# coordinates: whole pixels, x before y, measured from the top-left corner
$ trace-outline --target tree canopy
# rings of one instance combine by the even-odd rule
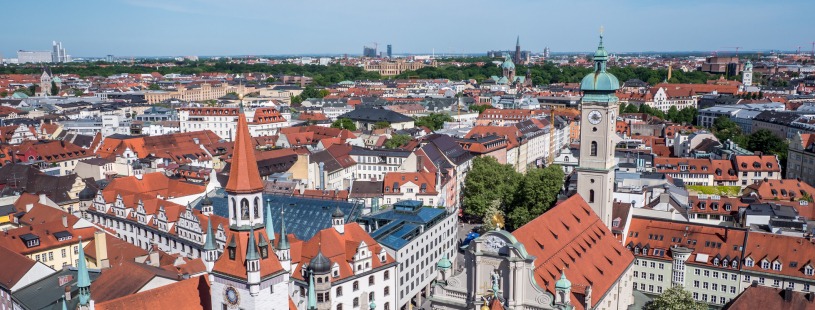
[[[416,127],[424,126],[434,131],[442,128],[445,122],[450,122],[454,120],[450,115],[443,113],[432,113],[428,115],[416,118],[414,123]]]
[[[355,131],[357,128],[356,129],[356,125],[351,119],[345,118],[340,118],[336,120],[331,124],[331,128],[335,128],[346,129],[351,131]]]
[[[462,201],[465,213],[472,216],[481,217],[488,212],[491,205],[496,202],[500,205],[499,209],[503,209],[505,205],[511,204],[513,200],[513,195],[521,179],[521,174],[517,172],[511,165],[505,164],[501,164],[493,157],[486,156],[473,158],[472,168],[467,175],[462,195]]]
[[[744,147],[745,147],[746,137],[743,136],[741,128],[738,124],[731,119],[725,116],[719,116],[713,123],[711,129],[719,141],[724,142],[728,140],[734,141]]]
[[[510,164],[500,164],[494,157],[478,157],[473,159],[473,167],[466,177],[465,182],[462,201],[465,213],[478,218],[489,218],[494,214],[498,213],[506,216],[507,229],[516,229],[539,216],[549,209],[555,203],[564,183],[564,173],[560,166],[554,165],[544,168],[531,168],[524,174],[518,173]]]
[[[682,286],[675,286],[666,290],[660,295],[645,305],[644,310],[706,310],[709,308],[705,304],[694,300],[690,292],[686,291]]]
[[[390,123],[386,121],[379,121],[375,123],[374,124],[374,129],[383,129],[388,128],[390,127]]]
[[[391,136],[391,138],[385,141],[384,146],[387,148],[394,149],[406,144],[407,143],[413,139],[408,135],[395,134]]]
[[[515,193],[512,206],[505,211],[509,212],[506,220],[509,228],[517,229],[545,212],[556,202],[558,193],[561,191],[564,183],[564,173],[561,167],[557,165],[551,165],[545,168],[536,168],[529,170],[523,177]]]

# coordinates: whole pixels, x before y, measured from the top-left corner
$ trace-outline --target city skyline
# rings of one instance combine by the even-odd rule
[[[598,29],[603,24],[610,52],[733,51],[736,45],[743,50],[810,50],[815,37],[805,31],[811,26],[804,14],[815,7],[815,3],[799,0],[788,1],[796,10],[784,11],[770,3],[755,1],[687,1],[680,3],[649,3],[645,1],[626,1],[615,6],[602,5],[603,1],[593,0],[571,3],[519,0],[507,2],[498,7],[487,1],[468,1],[466,7],[457,1],[439,3],[422,0],[409,3],[383,3],[366,0],[357,1],[353,4],[324,1],[270,3],[254,0],[223,1],[206,0],[152,1],[121,0],[106,2],[92,0],[82,7],[60,2],[51,3],[51,9],[37,15],[72,27],[56,27],[51,23],[28,23],[26,31],[7,32],[4,46],[0,51],[5,58],[13,58],[17,50],[37,51],[49,49],[51,40],[62,41],[73,57],[102,57],[109,54],[124,57],[191,55],[224,55],[361,54],[363,46],[379,43],[379,50],[392,43],[394,54],[467,54],[514,48],[516,36],[520,36],[522,48],[538,53],[548,46],[554,52],[574,52],[589,51],[596,45]],[[726,12],[732,17],[700,21],[699,15],[714,14],[709,12]],[[6,6],[11,11],[27,10],[27,2],[13,2]],[[26,24],[21,13],[6,18],[13,24]],[[411,16],[394,17],[392,12],[414,12]],[[760,19],[762,27],[749,27]],[[648,23],[664,23],[654,26]]]

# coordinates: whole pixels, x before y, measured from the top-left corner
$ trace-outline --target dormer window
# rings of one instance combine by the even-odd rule
[[[745,263],[747,267],[753,267],[754,265],[754,261],[752,259],[748,258],[749,259],[746,259]]]
[[[732,268],[737,268],[738,266],[738,262],[737,260],[733,260],[731,263],[732,267],[731,265]]]
[[[805,275],[809,276],[813,276],[814,273],[815,275],[815,268],[812,268],[814,267],[807,265],[804,270]]]
[[[770,263],[767,261],[762,261],[761,264],[761,268],[764,269],[769,269],[770,267]]]
[[[718,266],[719,264],[719,260],[718,258],[714,258],[713,263],[714,266]]]
[[[777,261],[776,260],[773,264],[773,270],[780,271],[782,268],[781,263]]]

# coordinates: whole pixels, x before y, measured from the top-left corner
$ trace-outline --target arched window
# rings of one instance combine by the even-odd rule
[[[247,220],[250,218],[249,211],[249,203],[247,199],[246,198],[242,198],[244,199],[241,199],[241,217],[243,220]]]
[[[597,143],[596,141],[592,141],[591,144],[590,153],[591,151],[590,156],[597,156]]]
[[[589,203],[594,203],[594,201],[595,193],[593,189],[589,191]]]
[[[260,217],[259,207],[260,203],[259,204],[260,199],[257,197],[255,197],[254,202],[254,217],[255,219],[259,219]]]
[[[238,213],[237,211],[237,207],[236,200],[233,198],[231,198],[232,212],[232,214],[230,214],[236,218],[237,218]]]
[[[353,307],[359,307],[359,298],[357,297],[353,299]]]
[[[342,304],[340,303],[341,304],[337,304],[336,309],[337,310],[342,310],[343,308],[342,309]]]

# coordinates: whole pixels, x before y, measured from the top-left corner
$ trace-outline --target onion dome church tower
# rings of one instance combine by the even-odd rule
[[[616,118],[619,98],[615,95],[620,86],[618,79],[613,75],[607,72],[608,53],[603,46],[603,37],[601,33],[599,45],[593,57],[594,65],[594,72],[590,73],[584,77],[581,83],[581,89],[583,96],[581,104],[580,149],[579,165],[576,170],[578,179],[577,191],[585,200],[608,227],[611,227],[611,222],[614,182],[614,172],[615,168],[614,155],[615,147],[620,138],[615,134]]]

